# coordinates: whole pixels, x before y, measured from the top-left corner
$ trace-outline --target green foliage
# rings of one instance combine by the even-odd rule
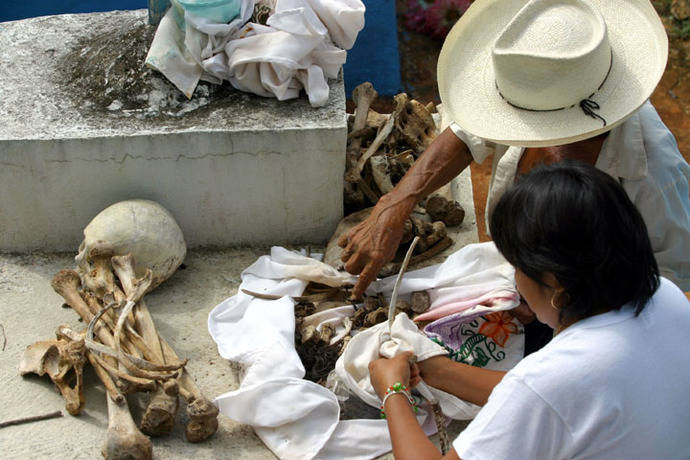
[[[687,19],[683,21],[675,21],[674,26],[674,33],[679,39],[686,40],[690,39],[690,19]]]

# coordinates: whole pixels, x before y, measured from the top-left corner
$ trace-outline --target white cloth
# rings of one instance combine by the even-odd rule
[[[487,313],[515,308],[519,305],[519,298],[514,281],[514,269],[503,257],[492,242],[487,243],[469,244],[449,256],[443,263],[406,273],[398,292],[403,296],[416,291],[428,291],[431,303],[429,310],[415,319],[422,321],[437,319],[452,313],[463,311],[469,316],[482,312]],[[367,291],[370,295],[379,292],[391,292],[395,282],[396,276],[373,282]]]
[[[454,442],[454,447],[462,460],[510,458],[514,459],[622,459],[644,458],[655,459],[690,459],[688,432],[690,425],[690,400],[686,395],[690,380],[690,354],[687,350],[687,332],[690,328],[690,304],[681,291],[665,278],[660,287],[639,317],[635,317],[633,307],[627,304],[622,309],[581,320],[563,331],[541,350],[527,357],[508,373],[496,387],[478,415]]]
[[[368,459],[391,450],[386,420],[353,420],[339,421],[339,403],[335,394],[321,386],[303,379],[305,370],[294,348],[294,302],[291,297],[300,295],[306,286],[308,279],[343,281],[331,272],[332,268],[282,248],[273,248],[270,255],[261,257],[243,272],[239,293],[216,306],[209,315],[209,330],[223,358],[241,363],[246,371],[239,388],[218,396],[215,401],[222,413],[235,420],[252,426],[262,441],[280,458]],[[444,264],[407,273],[400,286],[401,297],[414,291],[451,286],[461,292],[458,279],[466,276],[466,268],[475,258],[494,257],[497,253],[493,243],[467,246],[450,257]],[[421,412],[420,422],[428,434],[434,433],[433,415]],[[275,301],[264,300],[242,293],[241,289],[284,297]],[[391,294],[395,276],[376,282],[383,294]],[[459,409],[446,405],[447,414],[457,416],[470,405],[454,397]],[[437,299],[442,298],[452,301],[452,297],[431,295]]]
[[[273,14],[269,17],[266,25],[248,23],[254,8],[254,0],[242,0],[240,16],[227,24],[218,24],[185,11],[183,31],[174,18],[174,11],[170,9],[161,21],[146,59],[147,65],[160,71],[190,99],[200,79],[216,83],[227,80],[237,89],[268,97],[284,100],[298,97],[300,90],[305,89],[312,106],[323,106],[327,103],[329,90],[327,80],[336,78],[346,59],[346,50],[352,47],[360,30],[364,27],[364,4],[359,0],[277,0]]]
[[[345,350],[336,363],[335,370],[341,381],[356,395],[365,402],[374,407],[380,407],[381,401],[370,382],[368,364],[381,356],[391,358],[401,353],[409,351],[413,352],[418,361],[422,361],[435,356],[447,355],[447,351],[441,346],[435,343],[418,330],[417,326],[409,319],[405,313],[400,313],[396,317],[389,333],[387,321],[360,332],[351,339]],[[440,404],[442,411],[446,416],[456,419],[471,419],[479,410],[478,406],[465,402],[454,396],[434,388],[429,388],[432,394]]]
[[[690,167],[680,154],[675,139],[648,101],[625,122],[611,130],[603,145],[596,164],[597,168],[618,179],[645,221],[657,262],[662,275],[668,278],[685,291],[690,290]],[[466,133],[455,123],[450,123],[450,128],[470,148],[474,161],[481,163],[489,154],[494,154],[493,170],[486,210],[486,220],[500,197],[514,181],[519,161],[525,149],[521,147],[497,145]]]

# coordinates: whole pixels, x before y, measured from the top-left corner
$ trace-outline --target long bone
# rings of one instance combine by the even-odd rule
[[[166,434],[172,431],[179,407],[178,390],[177,385],[173,388],[168,381],[162,385],[158,385],[150,400],[141,422],[142,430],[148,434],[156,436]],[[138,306],[133,310],[136,328],[140,331],[144,342],[152,352],[156,361],[165,364],[166,358],[161,347],[161,341],[150,313],[143,298],[139,298]],[[128,297],[135,295],[137,288],[135,276],[134,260],[130,254],[112,257],[111,264],[124,290]],[[177,356],[171,359],[178,363]]]
[[[202,393],[185,368],[182,368],[180,375],[178,376],[179,390],[188,405],[187,410],[190,420],[185,431],[187,440],[191,442],[199,442],[206,439],[216,432],[218,425],[218,409]],[[140,301],[135,311],[135,319],[137,326],[141,326],[142,335],[146,337],[145,330],[155,336],[162,349],[162,356],[165,361],[181,361],[171,346],[158,334],[145,302]],[[126,294],[134,288],[134,262],[133,257],[129,256],[118,256],[112,258],[112,266]],[[151,342],[147,338],[147,343]]]
[[[152,459],[152,444],[149,438],[141,433],[134,422],[126,402],[119,404],[109,397],[107,397],[108,415],[108,423],[107,438],[102,450],[102,454],[106,460],[118,460],[122,459],[141,460]]]
[[[115,345],[115,349],[118,355],[118,359],[134,376],[152,379],[161,379],[174,378],[174,375],[167,374],[155,371],[151,371],[140,368],[136,366],[125,352],[124,353],[121,347],[122,330],[129,314],[147,291],[151,283],[152,272],[147,270],[146,275],[140,279],[134,280],[132,284],[133,288],[127,295],[127,301],[120,314],[113,334]],[[178,369],[184,366],[185,362],[169,365],[153,365],[160,370],[170,371]]]
[[[173,377],[168,374],[163,374],[159,371],[174,371],[184,365],[168,366],[157,365],[148,361],[142,360],[122,352],[116,352],[114,338],[106,328],[100,327],[95,332],[102,344],[96,344],[88,334],[85,341],[88,348],[109,355],[122,358],[121,362],[136,376],[151,379],[163,379]],[[54,290],[64,298],[67,304],[75,310],[83,320],[90,323],[94,316],[78,292],[81,282],[79,275],[73,270],[61,270],[56,274],[51,283]],[[154,374],[154,370],[159,372]]]
[[[152,458],[152,445],[149,439],[139,431],[132,418],[125,398],[116,388],[109,374],[102,367],[97,360],[92,359],[92,354],[87,352],[91,363],[107,390],[108,428],[106,442],[102,450],[105,459],[121,460],[119,459],[147,460]],[[86,306],[76,290],[79,280],[78,274],[72,271],[64,270],[56,275],[51,284],[80,315],[86,320],[89,315],[88,308],[84,310]],[[79,335],[62,325],[58,330],[59,335],[74,339]],[[103,337],[107,341],[108,333],[101,327]]]

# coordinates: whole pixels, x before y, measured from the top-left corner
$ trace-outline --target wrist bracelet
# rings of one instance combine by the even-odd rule
[[[382,403],[380,407],[380,416],[382,419],[386,419],[386,415],[384,409],[385,403],[388,398],[392,395],[396,394],[400,394],[404,395],[412,407],[413,410],[416,414],[418,411],[418,407],[416,402],[407,390],[407,387],[399,382],[397,382],[388,388],[383,398]]]

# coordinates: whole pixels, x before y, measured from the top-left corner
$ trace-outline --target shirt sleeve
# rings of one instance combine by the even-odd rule
[[[473,135],[464,131],[455,123],[451,121],[449,127],[455,135],[467,145],[473,158],[476,163],[482,163],[490,154],[494,153],[495,145],[479,137]]]
[[[514,459],[558,459],[571,457],[568,453],[572,444],[572,435],[561,417],[536,393],[519,378],[508,375],[495,388],[486,404],[475,418],[452,444],[459,457],[464,460]]]

